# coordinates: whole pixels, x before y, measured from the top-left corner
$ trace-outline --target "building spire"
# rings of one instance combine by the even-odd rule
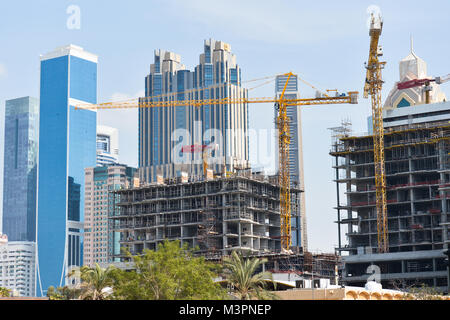
[[[417,60],[420,58],[415,54],[414,50],[414,46],[413,37],[411,33],[410,38],[410,54]]]

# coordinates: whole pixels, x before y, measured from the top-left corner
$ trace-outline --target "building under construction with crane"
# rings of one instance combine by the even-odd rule
[[[449,244],[449,226],[450,216],[447,209],[450,204],[448,192],[450,167],[450,106],[438,86],[448,78],[432,78],[427,76],[426,63],[415,54],[411,43],[411,53],[400,62],[400,80],[390,92],[382,109],[380,101],[374,101],[382,115],[381,122],[370,124],[368,134],[352,134],[350,122],[343,123],[341,127],[333,128],[333,143],[330,155],[335,156],[334,167],[336,173],[339,246],[337,250],[343,254],[344,268],[341,280],[348,285],[364,285],[368,278],[381,281],[384,287],[405,287],[425,285],[447,291],[447,272],[443,251]],[[380,141],[383,154],[382,172],[378,171],[377,145]],[[341,229],[346,227],[347,244],[341,240]],[[373,111],[371,120],[377,116]],[[378,195],[384,191],[383,199]],[[381,81],[381,73],[377,79]],[[371,84],[370,78],[366,83]]]
[[[278,185],[278,177],[243,170],[231,177],[217,177],[213,179],[207,179],[202,176],[196,177],[183,176],[177,179],[162,179],[157,182],[137,188],[117,191],[118,199],[113,217],[115,231],[121,231],[121,246],[136,254],[140,253],[145,249],[156,249],[158,243],[162,243],[165,239],[177,239],[192,248],[198,247],[201,254],[210,257],[228,255],[234,250],[239,249],[254,254],[281,252],[280,211],[280,189]],[[292,212],[298,212],[301,189],[291,188]]]
[[[116,207],[112,216],[113,228],[121,233],[121,246],[136,254],[146,249],[156,249],[158,243],[166,239],[178,239],[192,247],[199,247],[201,253],[207,256],[223,256],[234,250],[244,250],[254,254],[297,254],[306,248],[306,228],[301,191],[303,180],[303,171],[301,157],[301,130],[299,106],[350,103],[357,103],[358,92],[336,93],[332,96],[327,93],[320,93],[314,98],[300,98],[297,91],[297,76],[291,72],[249,81],[267,80],[276,82],[275,97],[249,98],[247,90],[241,86],[240,69],[228,44],[210,39],[205,42],[199,65],[191,72],[182,65],[180,56],[174,53],[159,50],[155,52],[155,59],[146,78],[146,96],[135,100],[85,105],[78,105],[77,109],[96,109],[139,108],[139,173],[142,186],[136,189],[118,191]],[[249,103],[270,103],[274,105],[277,133],[277,176],[263,177],[251,172],[248,157],[248,107]]]
[[[302,247],[292,247],[289,253],[283,250],[281,240],[280,209],[280,189],[277,176],[267,176],[261,173],[248,170],[239,170],[230,177],[215,177],[210,179],[203,176],[191,177],[183,174],[181,178],[164,179],[160,178],[157,182],[145,185],[138,188],[123,189],[115,192],[116,203],[114,211],[110,216],[110,222],[113,230],[120,233],[120,246],[123,252],[114,256],[115,260],[125,261],[129,259],[124,252],[128,251],[134,255],[140,254],[146,249],[155,250],[159,244],[167,240],[178,240],[192,248],[196,248],[196,253],[214,261],[219,261],[236,250],[255,257],[266,258],[267,262],[261,267],[265,270],[286,277],[295,277],[298,287],[306,287],[305,280],[313,281],[315,287],[319,287],[324,283],[320,280],[328,279],[330,283],[337,284],[337,270],[340,260],[339,255],[331,254],[303,252]],[[295,220],[300,204],[302,190],[292,187],[290,191],[291,207]],[[292,233],[296,231],[293,224]]]

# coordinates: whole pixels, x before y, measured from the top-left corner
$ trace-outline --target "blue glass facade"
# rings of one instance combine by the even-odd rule
[[[39,116],[39,100],[31,97],[25,97],[6,101],[5,108],[4,165],[3,210],[3,231],[8,237],[10,241],[36,241],[36,189],[37,159]]]
[[[82,251],[80,221],[83,221],[84,195],[84,168],[96,166],[96,112],[88,110],[75,110],[71,99],[89,103],[97,103],[97,63],[92,61],[74,56],[71,49],[66,54],[41,60],[40,99],[40,126],[38,176],[38,227],[37,231],[39,272],[38,291],[44,294],[49,286],[65,285],[65,276],[70,265],[80,265]]]

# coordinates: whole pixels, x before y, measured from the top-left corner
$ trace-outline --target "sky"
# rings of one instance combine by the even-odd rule
[[[370,11],[380,11],[384,21],[383,32],[381,37],[386,65],[383,76],[385,82],[383,92],[384,99],[398,78],[398,62],[410,53],[410,37],[414,38],[414,52],[427,62],[430,77],[450,74],[450,40],[448,36],[450,3],[446,0],[422,1],[339,1],[201,0],[92,1],[78,0],[0,1],[0,199],[2,198],[4,117],[5,100],[26,96],[39,97],[39,56],[47,53],[60,46],[74,44],[99,56],[98,73],[98,102],[123,100],[144,95],[144,78],[149,72],[155,49],[163,49],[178,53],[186,67],[192,70],[198,63],[204,40],[211,38],[229,43],[242,70],[242,80],[246,81],[291,71],[319,89],[337,89],[341,92],[360,91],[359,105],[329,105],[302,108],[302,123],[306,205],[309,251],[333,252],[337,245],[336,198],[332,158],[329,154],[331,141],[329,128],[339,126],[342,120],[351,120],[355,133],[366,132],[370,105],[362,96],[365,74],[364,63],[368,57],[369,39],[367,23]],[[98,112],[98,123],[119,128],[120,162],[137,167],[137,109]],[[264,166],[269,173],[274,170],[275,156],[271,139],[250,140],[250,159],[253,167]],[[250,128],[270,134],[273,129],[273,105],[249,104]],[[269,84],[249,91],[249,97],[269,97],[274,95],[274,84]],[[314,97],[315,91],[301,82],[300,93],[302,97]],[[450,98],[450,85],[443,84],[442,91]]]

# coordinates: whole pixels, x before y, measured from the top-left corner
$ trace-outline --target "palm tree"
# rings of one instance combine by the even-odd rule
[[[267,284],[273,281],[271,272],[264,272],[256,273],[257,268],[268,260],[267,259],[249,258],[244,258],[241,253],[239,254],[235,251],[231,254],[231,258],[224,258],[224,265],[226,269],[225,274],[227,283],[234,287],[234,296],[240,300],[261,299],[277,299],[276,295],[266,290]]]
[[[112,273],[115,268],[114,266],[108,266],[108,268],[102,268],[96,263],[94,268],[86,266],[82,266],[80,270],[80,275],[81,283],[80,285],[81,293],[79,298],[85,300],[104,300],[111,294],[112,290],[113,280]],[[72,276],[73,274],[68,275]]]

